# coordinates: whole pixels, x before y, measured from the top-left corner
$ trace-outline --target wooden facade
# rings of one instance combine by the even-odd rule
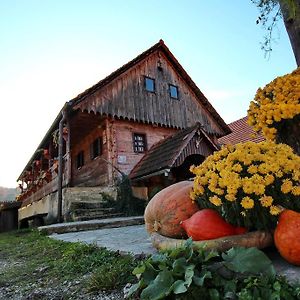
[[[214,141],[231,131],[162,41],[161,41],[142,54],[72,100],[66,103],[49,129],[39,146],[18,178],[22,191],[19,197],[22,202],[23,207],[46,196],[64,187],[90,187],[114,185],[121,172],[128,175],[138,163],[153,146],[179,131],[198,123],[210,140]],[[145,137],[145,151],[139,152],[134,151],[134,135],[139,135]],[[178,163],[175,167],[180,167],[187,155],[191,155],[189,148],[185,148],[184,152],[178,159]],[[206,152],[213,151],[207,145],[201,145]],[[152,91],[145,84],[146,78],[150,80]],[[61,148],[61,158],[58,156]]]

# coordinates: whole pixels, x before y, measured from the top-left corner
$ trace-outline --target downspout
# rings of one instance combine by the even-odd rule
[[[57,223],[61,223],[63,222],[62,213],[62,193],[63,173],[63,133],[64,123],[66,119],[66,108],[65,106],[62,110],[62,117],[59,123],[59,129],[58,158],[58,202],[57,219]]]

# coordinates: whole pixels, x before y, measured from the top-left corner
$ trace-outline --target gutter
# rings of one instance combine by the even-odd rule
[[[168,175],[170,171],[169,167],[168,169],[166,168],[167,169],[163,169],[159,171],[158,171],[145,175],[144,176],[131,179],[132,182],[133,180],[133,182],[142,180],[155,176],[164,174],[162,175],[167,176],[168,176]]]

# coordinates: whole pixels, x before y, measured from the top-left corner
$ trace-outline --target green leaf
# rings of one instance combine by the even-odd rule
[[[193,282],[194,280],[195,285],[199,286],[203,286],[204,284],[205,279],[208,278],[212,278],[211,272],[209,271],[202,271],[199,276],[194,275],[193,278]]]
[[[185,273],[187,266],[187,262],[185,257],[181,257],[181,258],[176,259],[173,264],[173,274],[176,276],[183,276]]]
[[[178,281],[174,282],[172,289],[173,289],[174,294],[178,294],[185,293],[187,290],[187,288],[185,284],[185,281],[181,280],[176,280]]]
[[[140,287],[140,283],[141,281],[131,286],[128,292],[128,297],[132,296],[139,288]]]
[[[158,254],[153,254],[151,257],[151,262],[156,263],[165,263],[167,260],[167,256],[165,254],[161,254],[162,253]]]
[[[206,262],[212,259],[213,258],[218,257],[219,255],[217,251],[211,250],[213,251],[206,252],[204,260],[204,262]]]
[[[184,254],[188,262],[193,256],[193,252],[194,253],[193,249],[192,245],[193,247],[193,242],[191,238],[190,238],[185,242],[184,247],[185,247],[184,250]]]
[[[182,247],[178,247],[173,249],[172,248],[171,252],[168,253],[168,255],[170,258],[174,258],[181,257],[184,251],[184,248]]]
[[[132,273],[134,275],[142,274],[145,270],[146,268],[145,264],[141,264],[143,265],[140,265],[135,268],[134,269]]]
[[[235,300],[236,298],[236,294],[233,292],[226,292],[224,298],[224,299],[229,300]]]
[[[149,261],[146,261],[145,264],[145,269],[143,273],[142,272],[142,277],[144,280],[146,284],[148,284],[152,282],[156,277],[159,272],[159,271],[156,270]]]
[[[250,248],[242,248],[232,248],[225,253],[222,254],[222,258],[224,259],[224,265],[229,269],[235,272],[245,273],[258,274],[264,273],[266,275],[273,277],[275,276],[275,270],[270,259],[261,251],[254,247]]]
[[[219,300],[220,298],[220,297],[219,293],[217,289],[209,289],[209,293],[210,297],[211,300]]]
[[[185,275],[185,281],[187,286],[189,287],[191,285],[194,274],[195,265],[190,265],[186,268]]]
[[[148,287],[143,290],[141,294],[141,299],[144,300],[157,300],[162,299],[168,295],[169,295],[172,290],[173,286],[174,278],[173,280],[172,272],[167,270],[162,270],[157,276],[148,286]]]

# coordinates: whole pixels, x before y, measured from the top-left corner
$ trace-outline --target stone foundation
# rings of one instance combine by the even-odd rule
[[[91,209],[95,209],[99,208],[104,214],[106,210],[101,209],[101,203],[104,203],[108,199],[115,201],[117,197],[117,191],[115,187],[72,187],[70,188],[64,188],[62,192],[63,202],[62,214],[65,221],[69,221],[80,220],[78,219],[74,219],[74,208],[78,207],[78,203],[81,208]],[[57,191],[44,197],[40,200],[32,203],[25,207],[20,208],[18,211],[18,216],[19,224],[27,220],[32,220],[40,218],[43,218],[44,224],[51,224],[55,223],[57,219],[58,198]],[[97,218],[100,217],[98,213]]]

